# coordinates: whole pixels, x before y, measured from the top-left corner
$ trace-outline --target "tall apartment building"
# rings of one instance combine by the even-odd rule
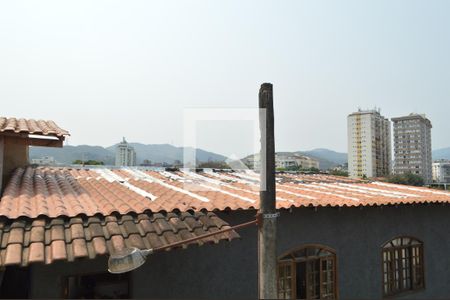
[[[123,141],[117,145],[116,152],[115,166],[135,166],[136,164],[136,153],[133,147],[128,144],[125,139],[124,137]]]
[[[450,183],[450,160],[445,160],[441,159],[443,160],[438,160],[433,162],[432,167],[432,178],[434,182],[441,183]]]
[[[411,173],[419,175],[428,183],[432,181],[432,161],[431,138],[431,131],[432,125],[429,119],[427,119],[425,115],[415,114],[410,114],[410,115],[396,118],[392,118],[394,130],[394,174],[400,174]]]
[[[382,177],[390,174],[391,164],[391,134],[390,121],[381,115],[379,110],[359,110],[353,113],[348,116],[348,163],[349,175],[354,178],[371,177]]]

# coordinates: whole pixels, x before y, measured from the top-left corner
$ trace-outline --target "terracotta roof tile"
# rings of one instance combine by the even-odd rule
[[[73,240],[72,245],[72,246],[73,252],[72,250],[73,255],[75,258],[88,257],[88,253],[86,241],[83,239],[80,238],[78,239]]]
[[[42,226],[34,226],[32,225],[30,237],[30,243],[40,242],[41,243],[45,241],[45,228]]]
[[[218,172],[208,171],[196,173],[187,171],[177,172],[131,169],[71,169],[67,168],[30,167],[17,169],[6,187],[0,202],[0,215],[12,219],[21,217],[36,218],[40,216],[55,218],[60,216],[75,217],[80,215],[93,216],[97,214],[107,216],[117,213],[122,214],[152,212],[155,219],[158,212],[214,211],[219,210],[257,209],[259,207],[258,174],[249,172]],[[277,209],[307,206],[362,206],[422,203],[450,203],[450,193],[426,188],[411,187],[379,182],[369,182],[340,177],[320,175],[277,174]],[[93,225],[88,238],[99,236],[100,230]],[[159,234],[168,228],[158,226],[153,229]]]
[[[65,241],[61,240],[55,240],[50,243],[50,258],[52,261],[63,260],[67,258],[66,244]]]
[[[29,119],[23,119],[0,117],[0,133],[8,132],[15,133],[36,134],[41,135],[62,137],[63,136],[69,135],[68,131],[62,129],[53,121],[49,121]]]
[[[3,255],[4,259],[3,265],[5,266],[10,265],[19,264],[21,263],[22,249],[22,245],[20,244],[8,244],[6,248],[4,256]]]
[[[28,262],[30,263],[43,262],[45,258],[44,255],[44,243],[38,242],[33,242],[35,243],[31,243],[29,247],[29,253]]]
[[[105,239],[100,237],[97,237],[92,240],[92,241],[94,252],[95,253],[99,255],[103,255],[107,253],[107,249],[105,241]]]
[[[125,247],[132,247],[145,248],[162,246],[172,242],[181,241],[205,233],[213,232],[221,229],[230,228],[228,224],[220,219],[213,213],[200,213],[195,214],[187,213],[166,215],[149,213],[128,215],[64,218],[48,218],[11,220],[3,217],[0,221],[0,267],[10,265],[17,265],[26,266],[33,263],[39,263],[50,264],[57,260],[70,261],[85,258],[92,259],[100,255],[110,254],[119,251]],[[222,240],[230,240],[239,237],[233,230],[219,235],[215,238],[191,243],[201,245],[206,242],[212,242],[217,243]],[[197,224],[193,230],[185,221]]]
[[[70,227],[70,240],[75,239],[85,238],[84,229],[82,224],[72,224]]]

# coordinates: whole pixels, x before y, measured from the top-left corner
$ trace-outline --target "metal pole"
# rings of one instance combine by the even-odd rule
[[[260,123],[261,141],[261,149],[260,156],[261,164],[260,183],[261,187],[260,194],[260,218],[258,236],[258,254],[259,272],[258,276],[259,296],[260,299],[277,299],[276,268],[276,218],[277,216],[275,202],[275,154],[274,131],[273,91],[272,84],[262,83],[259,93]]]
[[[237,225],[229,227],[228,228],[209,233],[198,236],[180,241],[176,242],[153,249],[148,249],[153,251],[154,252],[163,251],[168,249],[171,248],[181,246],[192,242],[212,236],[224,233],[229,231],[236,230],[253,225],[258,224],[259,220],[257,219],[255,220],[254,220]]]

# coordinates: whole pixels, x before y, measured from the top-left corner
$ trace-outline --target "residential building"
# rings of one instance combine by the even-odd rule
[[[433,182],[440,183],[450,183],[450,160],[438,160],[432,163],[432,174]]]
[[[150,160],[146,159],[144,159],[142,163],[141,162],[140,166],[152,166],[152,162]]]
[[[293,168],[298,168],[298,166],[297,162],[294,157],[294,156],[289,155],[285,155],[275,154],[275,162],[276,168],[282,168],[286,169]]]
[[[394,133],[394,174],[400,174],[413,173],[422,177],[426,183],[430,183],[432,180],[432,159],[431,136],[431,131],[432,125],[429,119],[427,119],[425,115],[413,113],[407,116],[392,118]]]
[[[304,155],[295,155],[295,159],[298,165],[301,169],[309,169],[313,168],[318,169],[320,168],[320,164],[318,160],[312,158]]]
[[[248,168],[256,170],[260,170],[261,166],[260,155],[261,154],[257,153],[248,156],[242,159],[243,162]]]
[[[41,158],[35,158],[31,160],[32,165],[33,164],[44,165],[55,165],[56,163],[54,157],[50,156],[45,156]]]
[[[276,153],[275,158],[276,167],[279,168],[283,168],[287,169],[291,168],[308,169],[314,168],[319,169],[319,162],[316,160],[312,158],[306,156],[293,153]]]
[[[217,232],[254,219],[259,207],[258,182],[259,174],[251,171],[153,169],[146,167],[124,168],[44,167],[26,165],[27,140],[22,140],[24,129],[12,140],[16,128],[9,129],[5,137],[0,122],[0,167],[8,165],[0,201],[0,297],[5,298],[218,298],[258,298],[258,227],[254,225],[235,231]],[[450,294],[450,256],[450,239],[444,238],[450,226],[450,193],[431,189],[317,174],[312,175],[283,173],[277,175],[276,207],[280,214],[277,224],[277,280],[278,298],[300,299],[446,299]],[[176,242],[184,242],[183,246],[170,247],[168,251],[155,251],[145,264],[130,272],[118,275],[108,273],[108,257],[122,255],[133,248],[156,249]],[[209,233],[219,233],[194,242],[190,239]],[[61,130],[59,140],[68,132]]]
[[[348,172],[348,163],[345,163],[338,165],[331,169],[334,171],[337,171]]]
[[[349,174],[351,178],[374,177],[382,177],[390,174],[391,164],[391,136],[390,121],[381,115],[379,110],[359,110],[353,113],[348,116],[348,160]]]
[[[123,141],[117,145],[116,152],[115,166],[135,166],[136,164],[136,153],[133,147],[127,143],[127,141],[123,137]]]
[[[0,237],[0,266],[5,268],[0,289],[2,296],[28,298],[185,298],[206,298],[213,295],[218,298],[257,298],[257,226],[211,237],[181,250],[155,252],[143,266],[129,273],[113,275],[107,273],[107,257],[130,247],[145,249],[157,247],[253,220],[258,208],[258,198],[252,188],[258,175],[249,171],[231,172],[128,169],[90,169],[34,168],[17,168],[0,201],[1,228]],[[450,194],[429,189],[374,182],[369,183],[323,175],[277,174],[279,197],[277,207],[281,214],[277,226],[278,298],[337,299],[377,299],[414,293],[415,298],[443,298],[450,293],[450,275],[442,269],[450,265],[450,241],[442,238],[450,224]],[[216,179],[222,189],[213,188],[207,192],[183,190],[183,183],[190,182],[207,188]],[[43,174],[47,180],[39,188],[49,193],[46,198],[40,190],[27,189],[33,181],[39,181]],[[60,189],[71,186],[64,195],[51,188],[55,181]],[[40,204],[33,212],[26,208],[36,201]],[[47,210],[56,199],[62,206]],[[71,206],[72,199],[80,199],[80,205]],[[403,271],[411,275],[401,279]],[[109,203],[102,205],[106,195]],[[17,190],[16,183],[24,188]]]
[[[312,158],[307,156],[288,152],[280,152],[275,154],[275,160],[276,168],[280,168],[287,169],[292,168],[305,169],[309,169],[314,168],[319,169],[320,165],[318,160]],[[260,169],[260,154],[255,154],[247,157],[243,159],[244,164],[253,169],[258,170]]]

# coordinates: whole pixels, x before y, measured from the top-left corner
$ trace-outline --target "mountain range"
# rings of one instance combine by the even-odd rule
[[[319,161],[319,166],[321,170],[327,170],[342,164],[347,163],[347,153],[342,153],[327,149],[321,148],[317,148],[319,149],[315,149],[308,151],[299,151],[295,152],[295,153],[307,156],[315,159]]]
[[[111,146],[106,148],[99,146],[79,145],[81,146],[65,146],[61,148],[30,147],[30,159],[37,158],[41,158],[45,156],[52,156],[58,163],[69,164],[76,160],[92,160],[101,161],[106,165],[114,165],[115,161],[115,151],[116,145]],[[183,147],[178,147],[168,144],[151,144],[147,145],[139,143],[128,143],[136,150],[136,158],[137,164],[141,164],[145,160],[149,160],[153,163],[167,163],[171,164],[178,160],[183,162]],[[196,159],[201,162],[214,161],[223,161],[227,159],[222,155],[200,149],[186,148],[189,151],[196,151]]]
[[[443,159],[447,159],[450,160],[450,147],[446,147],[448,148],[443,148],[435,150],[432,153],[433,160]]]
[[[94,160],[101,161],[107,165],[113,165],[115,161],[115,152],[116,144],[106,148],[99,146],[79,145],[81,146],[65,146],[61,148],[30,147],[30,158],[41,158],[45,156],[53,156],[58,163],[69,164],[76,160]],[[154,144],[128,143],[135,148],[137,159],[137,164],[141,164],[145,160],[149,160],[153,163],[174,163],[176,160],[183,161],[183,147],[178,147],[168,144]],[[347,153],[343,153],[323,148],[320,148],[307,151],[295,151],[289,153],[304,155],[318,160],[320,165],[320,169],[325,170],[347,162]],[[216,161],[226,161],[226,156],[200,149],[186,148],[190,151],[197,151],[197,158],[199,162]],[[433,151],[433,160],[440,159],[450,159],[450,147],[439,149]]]

